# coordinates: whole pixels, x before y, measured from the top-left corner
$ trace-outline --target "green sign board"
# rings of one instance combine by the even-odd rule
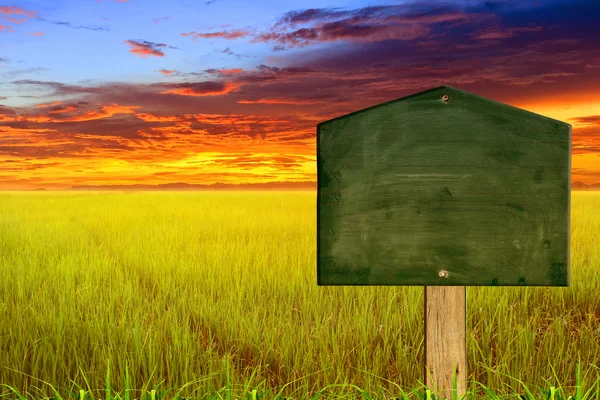
[[[443,86],[375,106],[320,123],[317,127],[318,184],[317,207],[317,272],[319,285],[338,285],[569,286],[569,263],[571,128],[568,124],[450,87]]]

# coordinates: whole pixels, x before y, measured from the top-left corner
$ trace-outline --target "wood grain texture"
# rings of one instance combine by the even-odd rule
[[[438,398],[452,398],[454,372],[456,369],[457,391],[458,399],[466,392],[467,369],[466,348],[466,287],[454,287],[434,286],[425,288],[424,304],[425,314],[424,318],[425,336],[424,340],[425,376],[425,385],[432,390],[436,388],[439,394]]]
[[[446,86],[419,93],[321,123],[317,127],[318,184],[317,207],[317,273],[319,285],[521,286],[569,286],[569,225],[570,203],[571,128],[568,124]]]

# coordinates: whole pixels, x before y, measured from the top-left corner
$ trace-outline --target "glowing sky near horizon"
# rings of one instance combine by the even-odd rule
[[[600,15],[600,3],[593,1],[370,1],[182,0],[170,2],[155,0],[30,0],[0,6],[0,189],[65,188],[77,185],[111,185],[183,183],[202,184],[316,180],[315,143],[316,123],[436,86],[449,85],[570,123],[573,127],[572,180],[590,184],[600,182],[600,36],[597,26]]]

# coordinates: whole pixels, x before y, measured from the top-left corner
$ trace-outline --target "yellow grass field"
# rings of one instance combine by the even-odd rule
[[[236,396],[246,396],[253,389],[274,395],[284,384],[283,395],[301,397],[335,383],[352,383],[369,392],[399,397],[398,384],[407,392],[423,383],[423,287],[318,287],[316,281],[316,193],[312,192],[39,192],[0,192],[0,381],[26,395],[54,395],[49,383],[63,394],[84,388],[95,398],[104,398],[108,373],[111,387],[118,391],[126,386],[126,365],[132,398],[140,398],[144,390],[183,389],[182,395],[202,395],[229,385]],[[520,380],[532,388],[558,387],[573,396],[577,364],[580,359],[584,391],[599,381],[600,366],[600,192],[573,192],[571,227],[571,288],[467,287],[467,337],[469,380],[480,382],[497,393],[524,393]],[[328,388],[324,394],[353,392],[350,387]],[[0,396],[15,396],[8,387],[2,386]]]

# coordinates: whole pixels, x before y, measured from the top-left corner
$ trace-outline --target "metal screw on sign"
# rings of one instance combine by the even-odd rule
[[[446,94],[444,94],[442,98],[442,99],[444,102],[448,102],[449,100],[449,96]]]

